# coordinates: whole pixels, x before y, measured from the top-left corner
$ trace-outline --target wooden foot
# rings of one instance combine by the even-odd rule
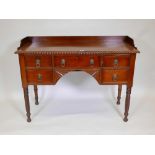
[[[31,122],[31,120],[30,115],[31,115],[30,111],[29,98],[28,91],[28,87],[24,88],[23,89],[24,93],[25,105],[26,110],[27,114],[26,112],[27,118],[27,122]]]
[[[27,122],[31,122],[30,114],[29,116],[27,113]]]
[[[130,97],[131,91],[131,87],[127,87],[126,94],[125,107],[124,120],[123,118],[124,122],[127,122],[128,120],[127,116],[128,118],[128,114],[130,103]]]
[[[37,85],[34,85],[34,89],[35,97],[35,104],[38,105],[39,104],[38,99],[38,90]]]
[[[128,121],[128,118],[126,117],[124,117],[123,121],[126,122]]]
[[[120,103],[121,95],[122,89],[122,85],[118,85],[118,91],[117,104],[118,106]]]

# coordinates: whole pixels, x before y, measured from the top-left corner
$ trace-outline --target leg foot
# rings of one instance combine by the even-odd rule
[[[37,101],[35,101],[35,105],[39,105],[39,102]]]
[[[125,116],[123,120],[126,122],[128,121],[128,117],[127,119],[128,116],[128,114],[130,103],[130,97],[131,91],[131,87],[129,87],[127,86],[126,94],[125,107],[125,111],[124,116]]]
[[[128,118],[126,117],[124,117],[123,121],[126,122],[128,121]]]
[[[26,116],[27,114],[27,122],[31,122],[30,114],[27,113]]]
[[[118,100],[116,104],[119,105],[120,105],[120,100]]]
[[[24,88],[23,87],[24,92],[25,106],[27,114],[26,113],[27,117],[27,122],[31,122],[31,120],[30,115],[31,115],[30,111],[29,98],[28,91],[28,87]]]

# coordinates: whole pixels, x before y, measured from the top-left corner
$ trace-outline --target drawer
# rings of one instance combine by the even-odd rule
[[[127,82],[128,80],[128,76],[129,70],[103,70],[102,73],[102,81],[103,83],[106,82],[104,83],[109,82],[111,83],[112,82],[116,83],[119,82]]]
[[[73,67],[78,66],[78,56],[54,56],[54,66],[57,67],[64,67],[62,68],[67,67]]]
[[[99,67],[99,57],[98,56],[94,56],[93,54],[93,56],[89,55],[83,55],[85,56],[80,56],[79,59],[79,63],[80,67],[87,67],[85,68],[90,67]]]
[[[57,67],[66,68],[64,67],[68,68],[66,67],[79,68],[95,67],[99,67],[99,58],[98,56],[82,55],[78,56],[77,55],[73,56],[55,56],[54,59],[54,66]]]
[[[51,70],[27,70],[27,79],[28,83],[32,83],[45,84],[52,83],[53,79],[53,75],[52,77],[53,73],[53,71]]]
[[[46,67],[52,67],[52,56],[46,55],[27,55],[25,56],[26,66],[29,67],[33,67],[37,68]]]
[[[103,57],[101,61],[102,65],[102,67],[126,67],[130,65],[130,55],[106,55],[104,56]]]

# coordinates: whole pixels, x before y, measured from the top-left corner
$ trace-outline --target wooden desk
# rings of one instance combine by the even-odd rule
[[[126,36],[59,36],[47,37],[41,36],[43,37],[27,37],[21,40],[20,46],[16,52],[19,56],[19,60],[21,73],[22,84],[24,92],[25,105],[27,114],[27,121],[30,122],[31,121],[30,114],[30,108],[28,90],[28,85],[34,85],[35,99],[35,104],[38,105],[39,104],[38,100],[37,85],[53,85],[65,74],[71,71],[84,71],[88,73],[96,79],[100,85],[118,85],[118,91],[117,104],[120,104],[122,85],[127,85],[126,94],[124,120],[124,122],[128,121],[128,117],[127,119],[129,109],[131,89],[133,84],[133,80],[135,63],[136,55],[139,52],[135,46],[133,41],[130,37]]]

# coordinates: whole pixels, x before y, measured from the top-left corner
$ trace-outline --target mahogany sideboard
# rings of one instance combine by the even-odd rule
[[[126,85],[126,95],[125,104],[124,121],[127,122],[128,120],[128,114],[130,102],[130,98],[131,90],[133,83],[134,70],[135,66],[136,54],[140,52],[138,50],[134,45],[134,40],[127,36],[38,36],[36,37],[27,37],[21,40],[20,46],[15,53],[17,53],[19,57],[19,61],[21,74],[22,85],[24,93],[25,105],[27,114],[27,121],[30,122],[31,118],[28,90],[28,85],[34,85],[35,103],[37,105],[39,104],[38,99],[38,92],[37,85],[54,85],[62,76],[68,72],[73,71],[84,71],[88,73],[97,80],[100,85],[118,85],[118,92],[117,103],[119,106],[121,97],[122,85]]]

